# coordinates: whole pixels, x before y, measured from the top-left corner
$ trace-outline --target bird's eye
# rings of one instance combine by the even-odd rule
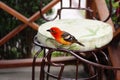
[[[56,33],[56,31],[54,30],[52,30],[52,33]]]

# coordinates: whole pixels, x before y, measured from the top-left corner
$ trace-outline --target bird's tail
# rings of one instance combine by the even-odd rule
[[[77,41],[78,42],[75,42],[81,46],[85,46],[85,45]]]

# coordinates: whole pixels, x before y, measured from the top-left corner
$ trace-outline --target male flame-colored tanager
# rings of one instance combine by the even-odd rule
[[[67,32],[63,31],[57,27],[53,27],[47,30],[47,31],[51,33],[51,34],[55,39],[55,40],[61,44],[66,45],[71,45],[72,43],[76,43],[82,46],[85,46],[77,40],[74,36]]]

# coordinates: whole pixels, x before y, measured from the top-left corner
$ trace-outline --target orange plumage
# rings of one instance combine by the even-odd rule
[[[78,40],[72,35],[67,32],[61,30],[57,27],[53,27],[47,30],[48,31],[49,31],[53,37],[54,37],[56,41],[64,45],[71,45],[72,43],[76,43],[80,45],[84,46],[82,43],[78,42]]]

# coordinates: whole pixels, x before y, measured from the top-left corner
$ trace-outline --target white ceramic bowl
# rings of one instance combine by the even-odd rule
[[[60,47],[69,49],[74,50],[78,50],[85,51],[92,50],[96,48],[99,48],[109,43],[112,39],[113,35],[113,31],[111,25],[108,24],[100,21],[87,19],[60,19],[62,20],[58,20],[47,22],[45,23],[40,26],[37,34],[37,37],[39,41],[40,42],[46,46],[55,48],[56,47]],[[61,44],[57,43],[49,32],[45,31],[51,28],[52,27],[58,27],[62,30],[68,32],[73,35],[74,35],[76,39],[85,45],[84,47],[79,45],[75,43],[71,45],[67,46],[61,46]]]

